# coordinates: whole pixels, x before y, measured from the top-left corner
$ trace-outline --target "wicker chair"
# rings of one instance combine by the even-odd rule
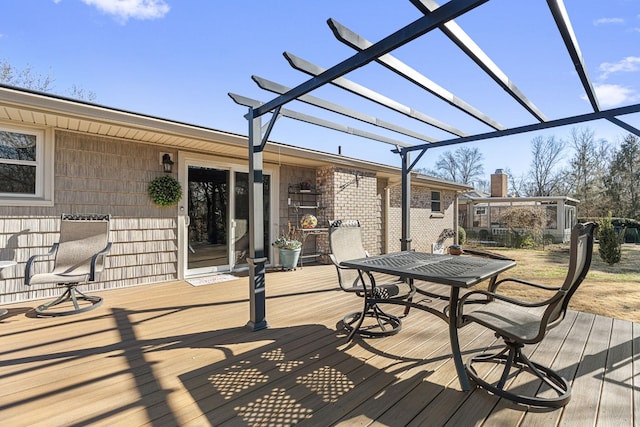
[[[472,291],[462,298],[457,319],[459,326],[474,322],[493,330],[504,342],[504,347],[496,353],[487,353],[471,357],[466,364],[466,369],[470,377],[481,387],[497,395],[518,403],[538,407],[556,408],[564,406],[570,400],[571,388],[567,381],[550,368],[529,360],[522,352],[524,345],[540,343],[550,329],[556,326],[564,319],[570,299],[579,287],[589,270],[592,256],[594,233],[598,225],[594,223],[576,224],[572,231],[570,250],[570,259],[566,277],[561,287],[551,287],[511,278],[502,279],[494,283],[488,291]],[[497,287],[508,282],[549,291],[550,297],[542,302],[527,302],[514,299],[497,293]],[[542,386],[536,392],[529,394],[520,394],[515,390],[507,390],[508,381],[512,376],[512,369],[527,372],[540,380],[553,391],[549,392]],[[504,364],[502,373],[497,381],[490,381],[480,376],[475,368],[480,363]],[[465,307],[464,303],[471,297],[486,296],[485,304],[474,310],[470,304]]]
[[[358,270],[344,267],[339,264],[343,261],[367,257],[368,253],[363,246],[361,229],[359,221],[354,220],[350,221],[335,220],[329,222],[329,237],[331,253],[329,256],[337,271],[339,285],[344,292],[354,293],[358,296],[364,298],[364,310],[349,313],[343,318],[344,328],[350,331],[349,340],[353,337],[356,332],[364,336],[372,337],[383,336],[397,333],[401,328],[402,323],[399,317],[384,312],[377,304],[369,302],[368,297],[373,296],[386,299],[411,299],[415,291],[408,284],[401,280],[395,280],[378,284],[370,274],[359,274]],[[371,324],[363,324],[365,317],[375,319]],[[404,313],[408,315],[408,306]]]
[[[62,295],[55,300],[41,305],[35,309],[37,315],[58,316],[74,314],[84,312],[97,307],[102,303],[102,297],[85,295],[77,289],[78,285],[95,281],[97,276],[104,268],[105,257],[110,252],[111,242],[108,242],[110,223],[110,215],[80,214],[73,215],[63,214],[61,218],[59,243],[54,243],[48,254],[41,254],[30,257],[25,268],[25,285],[55,284],[66,288]],[[43,273],[35,273],[37,263],[44,260],[49,265],[53,257],[53,264],[51,270]],[[73,309],[68,310],[66,304],[62,310],[49,310],[54,307],[70,301],[73,305]],[[86,302],[81,307],[78,300]]]

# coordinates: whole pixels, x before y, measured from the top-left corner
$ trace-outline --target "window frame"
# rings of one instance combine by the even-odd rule
[[[437,214],[443,214],[444,212],[442,204],[442,191],[438,190],[431,190],[430,202],[431,212]],[[437,194],[437,199],[434,199],[434,194]],[[434,209],[434,205],[435,206],[439,207],[436,209]]]
[[[34,162],[18,161],[7,159],[0,159],[0,163],[5,164],[14,164],[33,165],[36,169],[35,183],[36,182],[35,192],[31,194],[23,194],[0,192],[0,206],[54,206],[54,133],[52,128],[45,128],[22,126],[0,122],[0,130],[3,131],[36,136],[36,159]]]

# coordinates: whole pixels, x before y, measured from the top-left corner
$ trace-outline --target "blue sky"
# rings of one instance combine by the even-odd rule
[[[327,69],[355,53],[334,38],[325,21],[331,17],[373,43],[422,16],[409,1],[371,0],[273,1],[142,0],[3,0],[0,18],[0,58],[20,68],[30,66],[39,73],[53,75],[55,91],[64,95],[73,84],[96,93],[99,104],[246,135],[245,107],[238,106],[226,95],[229,91],[266,102],[276,96],[259,88],[250,78],[253,74],[292,88],[310,77],[291,68],[282,55],[285,50]],[[592,112],[544,0],[492,0],[456,21],[549,119]],[[564,0],[587,67],[604,109],[640,102],[640,0]],[[497,121],[509,127],[530,123],[534,120],[483,73],[442,34],[435,31],[395,51],[393,55]],[[378,65],[371,64],[345,77],[408,106],[472,134],[492,130]],[[400,158],[390,152],[391,146],[284,119],[277,122],[270,139],[285,143],[336,153],[339,145],[345,155],[397,166]],[[517,176],[529,169],[531,139],[537,135],[567,138],[571,129],[564,128],[472,144],[483,152],[486,177],[497,168],[510,168]],[[334,87],[315,90],[314,95],[440,139],[448,139],[450,135],[387,110]],[[413,144],[420,141],[372,128],[299,103],[293,103],[285,107]],[[590,123],[597,136],[616,144],[627,133],[608,123]],[[432,167],[439,154],[454,147],[430,150],[417,167]],[[633,125],[640,128],[640,115],[625,118]]]

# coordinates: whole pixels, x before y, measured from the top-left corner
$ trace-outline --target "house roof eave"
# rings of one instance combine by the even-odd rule
[[[204,153],[223,154],[233,157],[246,159],[248,137],[211,128],[138,113],[42,92],[0,84],[0,120],[32,126],[44,126],[62,130],[92,134],[109,137],[124,138],[140,142]],[[392,179],[400,178],[401,171],[399,167],[392,166],[275,142],[270,142],[265,149],[265,161],[277,164],[287,164],[314,167],[337,165],[362,169],[375,172],[378,177]],[[415,184],[430,186],[457,191],[466,191],[469,187],[457,183],[417,174],[413,174]]]

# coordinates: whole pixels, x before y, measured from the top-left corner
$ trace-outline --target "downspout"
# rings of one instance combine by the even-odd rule
[[[401,226],[402,230],[401,237],[401,251],[407,251],[411,250],[410,223],[411,180],[410,173],[411,175],[410,152],[403,148],[400,153],[402,164],[402,203]]]
[[[390,218],[389,220],[390,212],[390,187],[387,185],[384,190],[384,208],[385,212],[384,219],[384,226],[383,230],[384,236],[384,245],[382,249],[384,254],[389,253],[389,243],[390,233],[389,229],[390,225]]]
[[[458,204],[459,191],[454,191],[454,228],[453,228],[456,232],[455,236],[454,237],[454,243],[456,244],[460,244],[459,239],[459,234],[458,230],[459,224],[459,202]]]

